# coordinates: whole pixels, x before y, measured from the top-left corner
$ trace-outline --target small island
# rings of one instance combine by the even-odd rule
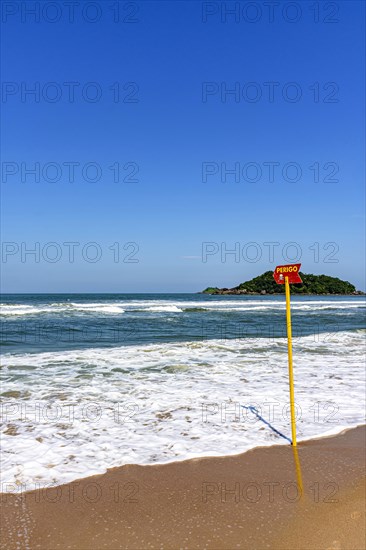
[[[365,295],[365,293],[356,289],[356,287],[347,281],[344,281],[338,278],[325,275],[319,275],[307,274],[300,272],[300,276],[303,282],[300,284],[291,284],[291,294],[310,295]],[[228,288],[208,287],[200,293],[216,295],[226,295],[281,294],[285,294],[285,285],[277,284],[274,279],[272,271],[268,271],[260,275],[233,288]]]

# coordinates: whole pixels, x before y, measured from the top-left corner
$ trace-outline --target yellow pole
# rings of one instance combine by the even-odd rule
[[[295,464],[297,479],[297,481],[301,497],[303,494],[303,484],[302,480],[301,467],[298,452],[297,446],[294,446],[293,449]]]
[[[297,446],[296,437],[295,404],[294,395],[294,381],[293,372],[292,349],[292,333],[291,322],[290,299],[290,288],[287,275],[285,278],[286,305],[287,338],[288,342],[288,365],[289,375],[290,397],[291,426],[292,438],[292,444],[295,448]]]

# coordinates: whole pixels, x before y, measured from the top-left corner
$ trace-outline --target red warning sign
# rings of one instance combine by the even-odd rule
[[[292,264],[277,266],[274,271],[273,276],[277,284],[285,284],[285,277],[288,277],[288,282],[293,284],[294,283],[303,283],[299,275],[301,264]]]

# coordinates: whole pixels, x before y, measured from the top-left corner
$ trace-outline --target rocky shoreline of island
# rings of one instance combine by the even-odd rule
[[[211,292],[206,290],[198,292],[198,294],[221,295],[251,295],[255,296],[264,295],[283,294],[281,293],[267,292],[265,289],[260,292],[251,292],[244,290],[238,290],[234,288],[232,289],[221,288]],[[344,294],[346,293],[303,293],[303,295],[310,296],[365,296],[366,293],[362,291],[354,291],[356,292]]]
[[[291,285],[291,292],[298,295],[317,296],[364,296],[365,292],[356,289],[354,285],[348,282],[335,277],[324,275],[305,274],[300,272],[302,283]],[[198,293],[213,295],[263,295],[284,294],[285,290],[284,285],[280,285],[275,282],[272,271],[267,271],[261,275],[231,288],[208,287]]]

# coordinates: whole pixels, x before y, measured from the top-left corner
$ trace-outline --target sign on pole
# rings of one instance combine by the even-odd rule
[[[287,329],[288,351],[288,364],[289,376],[290,398],[291,425],[292,439],[292,444],[295,448],[297,446],[296,435],[295,407],[294,390],[293,364],[292,351],[292,331],[291,322],[290,299],[290,284],[297,283],[303,283],[299,275],[301,264],[290,264],[286,265],[277,266],[274,271],[273,276],[277,284],[285,284],[286,304],[286,319]]]
[[[273,274],[275,280],[277,284],[285,284],[285,277],[288,277],[288,281],[290,284],[297,283],[303,283],[299,275],[301,264],[293,264],[277,266]]]

